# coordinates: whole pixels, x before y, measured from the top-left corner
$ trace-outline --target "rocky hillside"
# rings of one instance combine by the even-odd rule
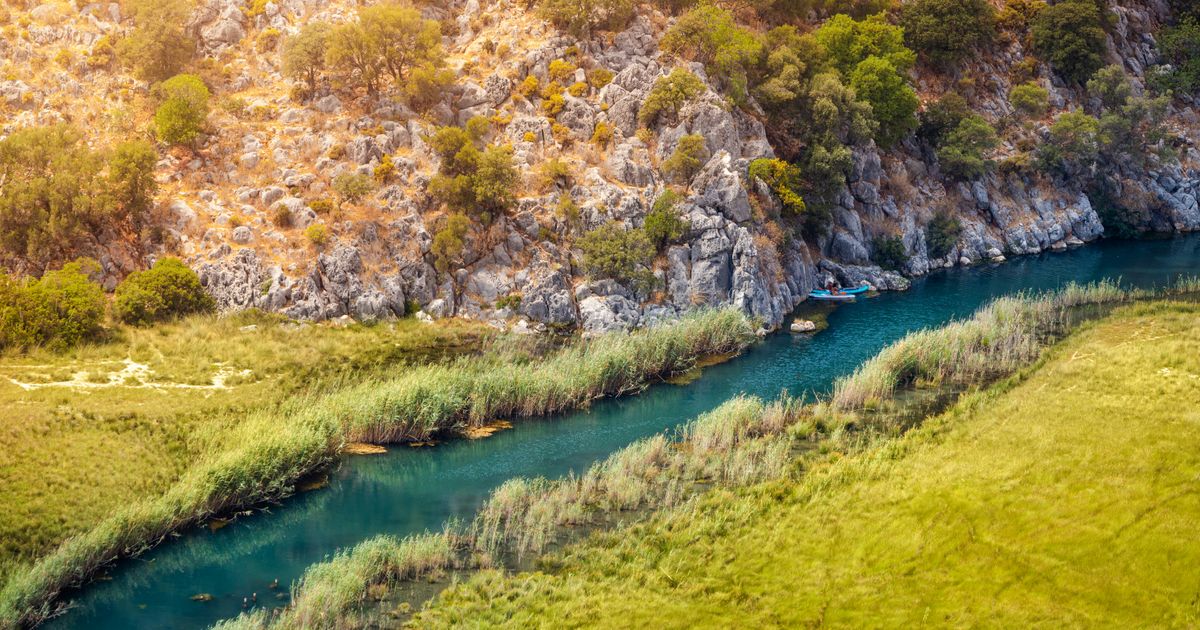
[[[1106,208],[1117,207],[1124,228],[1163,232],[1200,230],[1200,159],[1197,102],[1179,93],[1165,105],[1162,143],[1174,155],[1105,165],[1103,199],[1075,173],[1031,168],[1024,161],[1063,111],[1100,111],[1100,100],[1035,57],[1026,38],[1003,36],[951,69],[920,61],[907,73],[924,108],[953,92],[1000,132],[986,172],[970,178],[948,176],[929,140],[911,133],[885,151],[871,139],[852,143],[852,166],[827,200],[828,225],[814,233],[789,225],[777,190],[749,173],[752,160],[776,157],[769,118],[753,97],[733,106],[725,80],[702,63],[662,52],[659,42],[677,18],[645,4],[616,32],[596,29],[582,39],[561,31],[520,2],[467,0],[421,7],[424,17],[440,20],[445,61],[455,81],[436,102],[419,108],[386,90],[355,91],[328,78],[307,95],[283,71],[283,43],[310,22],[342,24],[355,20],[357,4],[341,0],[201,0],[185,29],[198,45],[197,69],[215,96],[204,134],[193,147],[165,149],[157,168],[156,231],[136,238],[96,233],[96,252],[110,283],[164,255],[177,255],[198,272],[205,287],[224,309],[261,308],[307,319],[393,317],[418,309],[427,317],[469,316],[502,326],[579,328],[589,332],[646,325],[700,306],[733,303],[775,328],[812,288],[832,277],[847,285],[867,280],[882,290],[905,289],[909,278],[933,270],[1082,245],[1106,234]],[[133,27],[118,3],[11,5],[0,42],[0,133],[66,120],[84,129],[92,146],[144,131],[152,97],[146,83],[96,56]],[[486,118],[488,143],[509,146],[520,180],[510,206],[489,222],[472,222],[449,265],[439,258],[434,241],[447,224],[448,209],[427,191],[442,162],[429,141],[436,128]],[[649,266],[657,281],[635,285],[586,273],[577,237],[614,220],[630,230],[642,227],[654,203],[668,188],[678,194],[686,231],[662,247]],[[1104,63],[1122,66],[1136,96],[1144,91],[1149,69],[1162,63],[1154,35],[1174,17],[1162,0],[1120,0],[1111,3]],[[680,66],[703,81],[702,91],[648,131],[638,115],[656,82]],[[689,133],[703,136],[704,163],[682,180],[662,167]],[[1021,125],[1009,95],[1027,77],[1048,93],[1048,108]],[[334,204],[333,181],[354,172],[379,182],[367,195]],[[569,85],[554,111],[524,89],[530,78]],[[955,220],[952,247],[926,242],[936,216]],[[889,257],[893,271],[880,268],[881,249],[898,240],[904,250]],[[822,20],[815,12],[799,28],[812,28]]]

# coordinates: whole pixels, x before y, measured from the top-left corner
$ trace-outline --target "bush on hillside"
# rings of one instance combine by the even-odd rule
[[[1102,66],[1106,45],[1106,36],[1103,26],[1103,17],[1094,0],[1064,0],[1059,3],[1047,6],[1039,12],[1032,25],[1033,45],[1039,56],[1048,61],[1061,76],[1072,83],[1081,84],[1089,78]]]
[[[81,259],[54,271],[49,271],[36,281],[17,282],[0,271],[0,348],[26,348],[41,346],[63,349],[97,337],[100,332],[105,310],[105,300],[102,288],[89,277],[100,269],[95,260]]]
[[[545,19],[561,29],[579,38],[583,38],[598,30],[621,30],[634,15],[634,3],[630,0],[538,0],[538,13]]]
[[[440,159],[439,172],[432,177],[428,186],[428,193],[454,211],[469,214],[489,223],[514,203],[519,174],[513,162],[511,149],[507,147],[483,145],[482,139],[459,127],[441,127],[428,138],[429,146]]]
[[[448,217],[444,226],[435,233],[431,248],[435,262],[435,267],[438,271],[445,272],[449,271],[452,266],[461,262],[461,255],[465,247],[464,240],[470,226],[470,222],[468,218],[460,214],[453,214]]]
[[[591,277],[612,279],[641,291],[649,290],[655,283],[654,275],[648,268],[657,250],[643,230],[627,230],[616,222],[610,222],[592,230],[579,239],[577,244],[583,253],[584,268]]]
[[[762,45],[754,33],[739,26],[730,12],[714,5],[706,4],[693,9],[682,15],[660,40],[660,47],[667,53],[704,64],[710,78],[717,81],[735,103],[742,103],[749,92],[749,75],[761,55]]]
[[[960,61],[971,51],[989,42],[995,34],[995,10],[987,0],[913,0],[902,5],[901,21],[908,46],[937,64],[948,65]]]
[[[942,211],[935,214],[925,229],[927,254],[932,259],[937,259],[946,256],[955,246],[962,231],[962,226],[959,220],[950,213]]]
[[[42,267],[74,258],[105,228],[137,230],[150,208],[156,185],[152,175],[157,156],[148,144],[138,141],[121,143],[109,154],[94,152],[87,147],[80,132],[67,124],[16,130],[0,141],[0,240],[0,254],[17,257]]]
[[[149,269],[132,273],[118,285],[114,293],[113,314],[118,321],[133,325],[143,325],[196,313],[209,312],[215,308],[215,301],[204,290],[196,273],[177,259],[168,257],[160,259]]]
[[[687,183],[700,171],[708,157],[708,153],[704,137],[699,134],[690,134],[681,137],[674,151],[661,165],[663,173],[674,180]]]
[[[402,90],[420,69],[423,83],[436,76],[443,64],[444,56],[441,47],[441,27],[437,21],[422,18],[419,10],[400,4],[379,4],[358,9],[358,20],[335,26],[324,39],[327,48],[326,63],[330,71],[338,74],[347,85],[364,88],[367,93],[375,93],[389,78],[394,87]]]
[[[148,82],[162,81],[176,74],[191,60],[195,53],[195,44],[184,30],[192,8],[189,0],[127,0],[122,7],[133,19],[135,26],[128,36],[120,40],[117,47],[118,56],[125,65],[132,68],[138,78]]]
[[[888,270],[899,271],[906,265],[909,259],[905,246],[901,238],[897,236],[879,236],[872,241],[873,249],[872,260],[881,267]]]
[[[331,186],[342,202],[357,203],[375,189],[376,184],[370,176],[359,173],[344,173],[335,177]]]
[[[937,150],[938,159],[942,169],[949,176],[961,179],[976,179],[986,174],[988,166],[986,155],[999,144],[999,140],[992,126],[979,115],[971,114],[964,118],[953,131],[948,134]]]
[[[692,73],[682,68],[674,68],[668,76],[658,78],[641,106],[638,117],[639,123],[645,127],[652,127],[662,114],[666,113],[673,117],[677,116],[681,107],[704,92],[705,87],[702,81]]]
[[[1156,80],[1160,89],[1170,89],[1182,93],[1200,93],[1200,17],[1187,17],[1174,26],[1162,29],[1157,37],[1158,47],[1163,59],[1170,66],[1170,71],[1164,73]],[[1200,2],[1195,11],[1200,14]]]
[[[1010,92],[1009,99],[1014,108],[1023,116],[1036,119],[1045,115],[1049,108],[1049,91],[1034,82],[1029,82],[1014,87]]]
[[[919,106],[919,101],[914,90],[891,62],[879,57],[872,56],[859,63],[850,77],[850,84],[859,98],[871,105],[874,119],[879,124],[874,138],[884,149],[893,146],[917,128],[916,112]]]
[[[748,173],[751,178],[761,180],[779,200],[785,211],[795,216],[799,216],[806,212],[807,206],[799,191],[802,186],[800,169],[794,165],[790,164],[783,160],[772,158],[760,158],[751,162]]]
[[[972,113],[964,97],[955,92],[948,92],[936,101],[929,103],[921,113],[917,135],[935,147],[939,146],[950,132],[957,128],[960,122]]]
[[[159,139],[169,144],[190,145],[194,143],[204,129],[209,109],[209,90],[198,76],[189,74],[182,74],[173,77],[160,85],[157,91],[160,101],[154,117],[156,133]]]
[[[676,208],[680,199],[679,195],[670,190],[665,190],[655,201],[644,223],[644,233],[660,252],[665,246],[682,238],[689,228],[688,222],[680,218]]]
[[[285,42],[283,50],[283,69],[286,76],[305,81],[309,96],[316,90],[318,78],[325,71],[331,26],[323,22],[309,22],[303,26],[297,34],[288,38]]]
[[[829,62],[845,79],[849,79],[859,65],[871,56],[887,61],[897,72],[906,72],[914,66],[916,58],[915,53],[904,44],[904,30],[888,22],[886,15],[872,15],[864,20],[855,20],[846,15],[835,15],[814,31],[813,36],[822,48]]]
[[[1099,153],[1099,120],[1083,112],[1067,112],[1058,116],[1050,128],[1049,138],[1038,148],[1038,159],[1043,169],[1060,169],[1068,172],[1086,170],[1093,165]]]

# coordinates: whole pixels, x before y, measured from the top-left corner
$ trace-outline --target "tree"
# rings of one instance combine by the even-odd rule
[[[870,56],[858,64],[851,76],[850,83],[858,98],[871,104],[873,116],[879,126],[875,136],[877,143],[886,148],[896,143],[917,128],[916,113],[919,103],[915,92],[890,61],[879,57]]]
[[[639,291],[646,291],[653,287],[655,279],[648,267],[656,252],[655,246],[642,230],[626,230],[620,223],[613,221],[591,230],[578,240],[578,245],[583,253],[583,267],[592,278],[608,278],[631,286]]]
[[[935,147],[939,146],[950,132],[957,128],[960,122],[971,113],[970,109],[965,99],[956,92],[948,92],[936,101],[929,104],[921,114],[918,135]]]
[[[538,12],[543,18],[577,38],[585,38],[597,29],[612,30],[619,30],[627,24],[634,14],[634,3],[630,0],[540,0],[538,4]]]
[[[1086,86],[1089,95],[1098,99],[1103,108],[1112,110],[1120,108],[1126,105],[1133,93],[1132,86],[1122,67],[1115,65],[1110,65],[1100,69],[1087,81]]]
[[[849,78],[861,63],[872,56],[886,61],[898,72],[907,72],[915,63],[915,53],[904,45],[904,30],[889,23],[884,14],[870,16],[864,20],[855,20],[846,15],[835,15],[814,32],[815,39],[825,50],[831,65],[845,78]]]
[[[431,178],[428,190],[432,196],[456,211],[472,214],[488,223],[508,208],[514,200],[519,174],[513,163],[511,148],[494,146],[481,148],[482,138],[474,137],[464,128],[447,126],[439,129],[427,138],[431,149],[440,159],[439,172]]]
[[[985,119],[978,115],[973,114],[962,119],[954,130],[949,133],[936,152],[943,171],[953,177],[964,179],[975,179],[982,176],[987,170],[986,154],[995,148],[999,142],[994,129]]]
[[[873,249],[872,260],[884,269],[900,271],[907,263],[909,259],[906,248],[901,238],[897,236],[878,236],[872,242]]]
[[[358,83],[370,94],[378,90],[383,68],[376,41],[367,31],[360,21],[340,25],[332,29],[328,37],[327,63],[334,70],[342,73],[344,80],[351,84]]]
[[[189,0],[129,0],[123,4],[125,10],[132,16],[135,26],[130,35],[119,42],[117,53],[122,62],[133,68],[138,78],[148,82],[161,81],[176,74],[191,60],[195,53],[195,44],[184,30],[191,8]]]
[[[286,75],[295,79],[303,79],[310,94],[316,90],[317,80],[326,67],[326,59],[331,29],[328,23],[321,22],[309,22],[295,35],[286,40],[283,49],[283,68]]]
[[[901,5],[901,23],[908,46],[937,64],[948,65],[959,61],[972,50],[990,41],[994,35],[995,25],[995,11],[987,0],[916,0]]]
[[[668,244],[681,238],[689,228],[688,222],[680,218],[676,209],[679,199],[679,195],[668,189],[661,194],[655,201],[645,220],[643,229],[648,239],[660,250]]]
[[[464,239],[470,227],[470,222],[466,217],[460,214],[452,214],[447,218],[445,226],[436,232],[431,247],[431,251],[435,259],[435,268],[442,273],[447,272],[453,265],[458,263],[464,248]]]
[[[200,78],[190,74],[180,74],[162,83],[158,90],[161,103],[155,113],[154,121],[157,135],[159,139],[170,144],[185,145],[192,145],[203,130],[209,110],[209,91]]]
[[[1165,62],[1169,64],[1170,70],[1165,72],[1160,67],[1161,77],[1159,81],[1162,88],[1175,90],[1181,93],[1200,93],[1200,17],[1185,17],[1178,25],[1162,29],[1158,35],[1158,47]],[[1200,15],[1200,2],[1193,11]]]
[[[956,244],[962,230],[962,226],[959,220],[949,212],[942,211],[935,214],[927,226],[925,231],[928,257],[932,259],[942,258],[949,254]]]
[[[419,112],[425,112],[444,100],[447,89],[454,83],[455,77],[454,71],[431,63],[427,63],[412,69],[404,88],[404,92],[410,106]]]
[[[767,185],[779,200],[786,211],[797,216],[804,214],[808,207],[799,192],[801,185],[801,174],[799,168],[780,159],[768,158],[762,158],[752,161],[749,167],[749,177],[760,180]]]
[[[160,259],[149,269],[132,273],[119,284],[114,292],[113,313],[115,318],[127,324],[142,325],[195,313],[209,312],[215,308],[215,301],[204,290],[196,273],[176,258],[165,257]]]
[[[669,113],[672,117],[677,116],[680,108],[687,102],[703,93],[705,89],[704,83],[692,73],[682,68],[674,68],[668,76],[658,78],[643,103],[639,112],[639,123],[645,127],[651,127],[663,113]]]
[[[745,100],[749,89],[749,72],[757,62],[762,50],[762,44],[753,33],[738,26],[730,11],[706,4],[691,10],[679,17],[675,24],[665,33],[660,42],[660,47],[667,53],[704,64],[709,75],[720,82],[734,102],[739,103]]]
[[[690,134],[681,137],[674,151],[661,165],[663,173],[679,181],[688,182],[696,175],[703,166],[708,154],[704,138],[701,134]]]
[[[442,60],[440,24],[435,20],[424,20],[417,9],[397,4],[380,4],[361,9],[359,13],[361,25],[379,59],[379,68],[391,76],[396,85],[402,85],[410,69],[426,64],[439,65]]]
[[[105,310],[105,301],[103,289],[89,277],[99,271],[98,262],[88,259],[80,259],[64,265],[60,269],[46,272],[40,279],[27,285],[22,306],[26,309],[22,317],[25,321],[23,328],[29,335],[26,345],[46,345],[59,350],[99,336]]]
[[[1068,81],[1081,84],[1094,74],[1103,64],[1102,57],[1106,48],[1106,37],[1099,8],[1093,0],[1066,0],[1046,7],[1039,12],[1033,23],[1032,32],[1034,47],[1038,54],[1046,60]]]
[[[477,169],[472,178],[472,189],[478,213],[485,223],[490,223],[495,217],[509,208],[515,200],[515,190],[520,175],[512,161],[512,151],[509,147],[490,146],[481,153]]]
[[[1027,117],[1034,118],[1040,118],[1046,114],[1049,108],[1049,92],[1034,82],[1030,82],[1014,87],[1011,91],[1009,97],[1010,102],[1018,112]]]
[[[1045,168],[1057,168],[1070,171],[1090,168],[1097,158],[1099,147],[1098,142],[1099,122],[1096,118],[1081,112],[1068,112],[1060,115],[1051,126],[1048,140],[1039,147],[1039,160]]]
[[[149,142],[137,140],[118,143],[108,163],[108,188],[116,205],[115,211],[129,219],[135,227],[140,225],[152,207],[154,195],[157,191],[157,183],[154,177],[154,170],[159,156]]]

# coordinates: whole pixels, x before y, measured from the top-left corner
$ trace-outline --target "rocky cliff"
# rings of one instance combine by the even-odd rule
[[[242,115],[216,113],[212,133],[199,151],[169,156],[160,166],[163,220],[170,237],[145,258],[173,252],[197,269],[206,288],[225,309],[260,308],[308,319],[393,317],[417,308],[430,317],[466,316],[508,326],[519,322],[596,331],[643,326],[706,305],[735,304],[775,328],[811,289],[831,276],[848,285],[866,280],[882,290],[904,290],[910,278],[937,269],[1083,245],[1106,233],[1093,199],[1077,183],[1027,171],[997,169],[977,181],[959,182],[943,176],[933,151],[913,137],[886,152],[869,143],[854,147],[853,173],[836,197],[831,230],[815,239],[783,234],[771,220],[777,202],[764,184],[747,176],[752,159],[775,156],[755,107],[731,108],[700,65],[670,61],[656,44],[671,19],[645,8],[626,30],[581,41],[563,35],[510,0],[484,4],[471,0],[425,11],[458,26],[443,42],[460,77],[446,99],[423,116],[386,96],[353,101],[326,84],[315,98],[300,103],[289,97],[276,53],[248,54],[249,42],[266,29],[292,34],[307,20],[345,21],[354,7],[324,0],[283,0],[250,17],[240,0],[206,0],[188,25],[208,57],[224,64],[223,92],[245,104]],[[463,124],[474,115],[491,118],[499,142],[509,143],[520,171],[533,174],[546,159],[562,159],[571,166],[570,182],[546,189],[527,185],[511,211],[466,236],[460,266],[436,270],[431,236],[444,215],[423,191],[439,162],[425,140],[437,124]],[[667,183],[659,166],[685,134],[702,134],[710,158],[682,191],[687,234],[654,261],[657,289],[644,294],[610,280],[590,281],[583,274],[570,234],[612,221],[639,228]],[[1181,159],[1118,167],[1112,181],[1121,203],[1136,205],[1144,231],[1200,230],[1200,153],[1195,146],[1200,116],[1185,96],[1172,102],[1167,126]],[[1028,57],[1020,41],[1010,41],[948,75],[917,67],[913,80],[924,99],[969,83],[971,106],[993,122],[1008,118],[1011,69]],[[1124,67],[1140,91],[1145,70],[1158,61],[1152,34],[1169,13],[1162,1],[1115,3],[1107,60]],[[519,79],[531,75],[546,83],[551,61],[569,56],[615,73],[608,85],[567,97],[554,121],[513,90]],[[708,91],[682,108],[676,122],[651,138],[639,137],[637,113],[655,81],[681,64],[706,82]],[[0,49],[16,60],[45,42],[87,48],[103,33],[126,28],[116,4],[89,5],[74,18]],[[134,87],[119,79],[90,77],[39,87],[20,81],[0,81],[0,96],[20,112],[8,125],[47,116],[45,107],[59,90],[128,90]],[[374,173],[386,155],[396,168],[390,183],[347,212],[320,214],[312,206],[339,173]],[[936,212],[951,213],[963,226],[956,245],[943,257],[930,257],[925,228]],[[909,259],[900,272],[886,271],[871,262],[877,236],[899,235]],[[1086,107],[1087,95],[1044,72],[1041,81],[1057,111]],[[330,241],[314,249],[301,234],[316,222],[329,228]],[[554,210],[565,194],[579,207],[581,227]],[[601,150],[588,142],[602,122],[614,128],[612,143]],[[285,230],[269,220],[279,208],[288,208],[293,223]],[[1018,151],[1010,142],[999,149],[997,159]],[[1029,133],[1045,137],[1048,125],[1039,123]]]

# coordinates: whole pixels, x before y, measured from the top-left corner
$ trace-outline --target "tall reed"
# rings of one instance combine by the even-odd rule
[[[13,574],[0,592],[0,628],[34,625],[54,613],[54,600],[63,589],[85,582],[101,567],[122,558],[141,553],[175,531],[215,515],[289,494],[300,478],[332,462],[344,444],[351,441],[390,442],[425,439],[439,432],[465,428],[498,417],[533,416],[582,406],[599,397],[624,394],[645,386],[651,380],[690,368],[699,356],[741,351],[755,340],[753,325],[739,310],[705,310],[671,324],[629,334],[615,333],[572,344],[534,365],[503,364],[495,357],[460,360],[447,367],[420,367],[389,379],[360,384],[323,397],[291,403],[279,411],[253,413],[228,436],[213,437],[213,443],[223,445],[189,471],[166,494],[122,509],[89,531],[68,540],[24,572]]]

